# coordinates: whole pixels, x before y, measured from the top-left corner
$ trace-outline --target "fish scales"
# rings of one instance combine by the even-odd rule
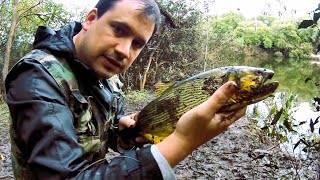
[[[209,96],[199,91],[201,89],[200,84],[198,85],[194,85],[189,88],[189,84],[185,84],[188,86],[186,87],[182,86],[174,91],[173,90],[170,94],[168,93],[162,98],[158,99],[157,103],[152,104],[149,108],[152,110],[148,112],[147,116],[144,116],[145,120],[149,119],[153,123],[157,124],[165,116],[171,118],[173,122],[176,122],[177,118],[178,120],[182,114],[188,110],[204,101]],[[182,89],[184,91],[179,91]],[[143,116],[144,115],[142,113],[141,116]],[[155,119],[154,120],[155,117],[159,117]],[[194,87],[198,87],[197,89]],[[198,93],[193,93],[196,92]],[[159,121],[157,120],[160,119]]]

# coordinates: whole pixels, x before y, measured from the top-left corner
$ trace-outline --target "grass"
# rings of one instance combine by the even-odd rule
[[[144,90],[146,91],[131,91],[125,95],[125,100],[128,102],[137,103],[146,101],[150,99],[154,96],[152,92],[148,91]]]

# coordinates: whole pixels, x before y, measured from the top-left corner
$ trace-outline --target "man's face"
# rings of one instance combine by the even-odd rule
[[[83,32],[75,42],[76,49],[79,60],[83,62],[96,72],[99,76],[99,78],[109,78],[116,74],[121,73],[128,69],[151,37],[155,26],[155,22],[148,18],[141,9],[141,5],[139,1],[129,0],[121,0],[114,5],[114,7],[109,10],[101,17],[97,20],[97,9],[94,9],[89,12],[83,25]]]

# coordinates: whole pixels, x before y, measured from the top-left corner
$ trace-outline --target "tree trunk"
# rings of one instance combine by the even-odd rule
[[[18,23],[19,19],[18,8],[19,0],[13,0],[12,3],[13,3],[12,16],[12,21],[11,26],[9,31],[7,40],[5,53],[4,58],[4,62],[2,72],[2,78],[3,82],[4,82],[9,70],[10,59],[12,47],[16,30]]]
[[[151,63],[153,59],[153,54],[154,56],[155,51],[152,51],[152,52],[149,58],[147,66],[145,69],[143,76],[142,81],[140,81],[140,91],[144,90],[145,85],[147,77],[150,67]]]
[[[140,81],[140,91],[144,90],[145,84],[147,79],[147,75],[148,75],[151,64],[153,59],[155,59],[154,54],[155,56],[156,50],[160,45],[162,41],[161,37],[160,39],[157,43],[155,47],[155,50],[151,52],[148,62],[147,66],[144,71],[143,75],[143,79],[141,80]]]

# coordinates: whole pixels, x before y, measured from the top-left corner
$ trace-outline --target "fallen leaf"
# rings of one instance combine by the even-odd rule
[[[1,158],[2,161],[6,160],[5,156],[2,154],[0,154]]]

